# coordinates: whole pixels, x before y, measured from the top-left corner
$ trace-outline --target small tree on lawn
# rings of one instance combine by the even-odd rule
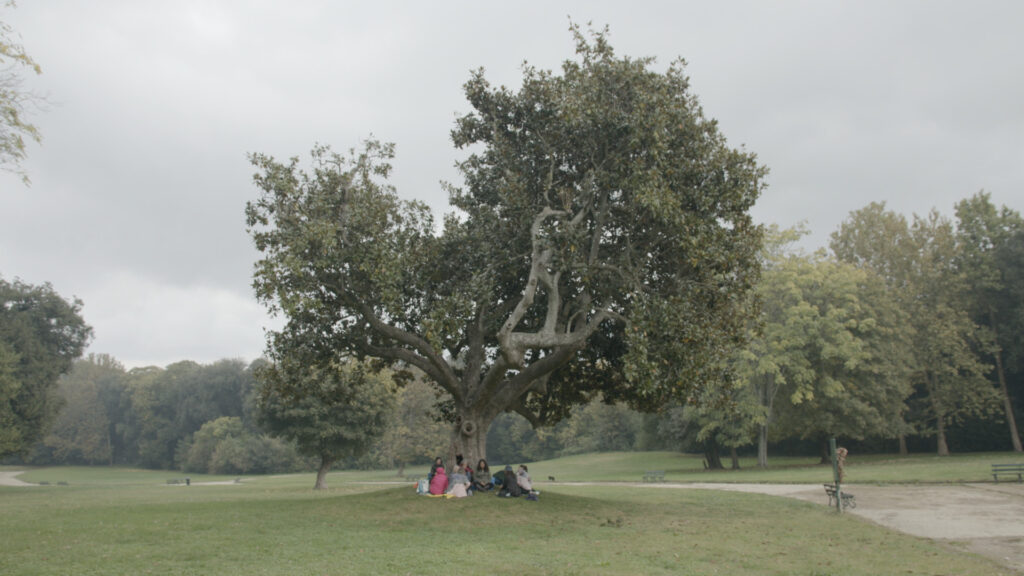
[[[272,434],[296,441],[301,453],[321,459],[314,489],[326,489],[325,477],[332,464],[343,458],[362,456],[384,432],[395,404],[395,383],[388,369],[377,370],[367,361],[332,362],[324,366],[311,365],[292,359],[285,359],[259,371],[258,376],[262,383],[258,399],[259,420]]]

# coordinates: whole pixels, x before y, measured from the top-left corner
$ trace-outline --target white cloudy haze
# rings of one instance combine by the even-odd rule
[[[523,2],[518,3],[269,1],[22,0],[16,9],[0,8],[0,18],[12,25],[44,72],[26,85],[49,97],[49,109],[32,117],[45,137],[25,165],[34,184],[26,189],[15,175],[0,172],[0,276],[36,284],[49,281],[60,294],[84,300],[83,316],[96,332],[89,352],[109,353],[130,367],[187,360],[259,357],[269,321],[250,288],[255,252],[244,228],[244,205],[256,195],[246,154],[259,151],[280,157],[305,156],[316,142],[347,150],[371,134],[398,146],[393,182],[404,197],[426,200],[440,216],[448,204],[439,181],[457,181],[449,132],[457,115],[470,110],[460,91],[471,70],[483,66],[491,83],[518,86],[522,62],[553,69],[574,54],[567,20],[609,27],[618,54],[656,57],[661,68],[677,57],[686,58],[694,92],[732,145],[753,150],[770,169],[769,188],[754,209],[758,221],[790,226],[804,220],[812,231],[808,247],[822,246],[849,212],[879,200],[908,215],[936,209],[952,218],[954,203],[984,188],[996,203],[1024,211],[1024,3],[923,1]]]

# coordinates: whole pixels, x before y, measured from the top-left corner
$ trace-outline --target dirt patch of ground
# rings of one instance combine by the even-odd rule
[[[1024,484],[1017,483],[943,485],[845,485],[843,491],[855,495],[856,507],[847,511],[881,525],[916,536],[931,539],[990,558],[1024,575]],[[677,487],[740,491],[790,497],[827,505],[828,499],[821,485],[705,484],[660,484],[661,487]]]
[[[1024,484],[967,484],[963,485],[914,485],[886,486],[850,485],[845,489],[856,496],[857,507],[850,512],[879,524],[907,533],[948,543],[993,559],[1019,572],[1024,573]],[[826,501],[822,487],[817,487],[822,495],[814,496],[799,494],[794,497],[816,501]]]
[[[974,484],[926,485],[844,485],[844,491],[855,496],[856,508],[847,511],[883,526],[916,536],[937,541],[990,558],[1024,575],[1024,483]],[[622,483],[623,486],[669,489],[708,489],[756,493],[795,498],[827,506],[828,498],[821,484],[810,484]],[[558,483],[564,485],[588,485],[598,483]]]
[[[0,486],[38,486],[35,484],[27,483],[17,478],[17,476],[23,473],[23,471],[8,471],[6,472],[0,471]]]

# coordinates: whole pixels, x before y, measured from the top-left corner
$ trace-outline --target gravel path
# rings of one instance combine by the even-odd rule
[[[24,472],[22,471],[10,471],[6,472],[0,471],[0,486],[37,486],[36,484],[26,483],[16,477]]]

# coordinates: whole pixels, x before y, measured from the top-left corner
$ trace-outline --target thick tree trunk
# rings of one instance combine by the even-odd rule
[[[775,375],[768,375],[765,383],[761,388],[759,392],[759,400],[761,405],[765,410],[765,422],[759,426],[757,466],[761,468],[767,468],[768,448],[768,439],[767,437],[768,425],[771,420],[775,383]]]
[[[899,450],[899,456],[908,456],[909,453],[907,445],[906,436],[905,434],[901,434],[898,436]]]
[[[320,466],[318,470],[316,481],[314,489],[317,490],[327,489],[326,476],[329,471],[332,464],[333,464],[333,460],[327,458],[322,455]]]
[[[989,324],[992,330],[996,346],[995,350],[993,354],[995,360],[997,376],[1001,395],[1003,402],[1005,415],[1010,432],[1012,447],[1015,452],[1023,452],[1021,441],[1015,418],[1012,400],[1009,394],[1002,359],[1002,351],[998,344],[998,335],[996,331],[996,323],[995,312],[992,308],[988,308]]]
[[[766,468],[767,466],[768,449],[767,430],[767,425],[765,424],[760,426],[758,441],[758,445],[757,466],[761,468]]]
[[[450,446],[446,466],[449,470],[454,466],[458,455],[462,456],[465,464],[474,469],[481,458],[487,460],[486,450],[487,434],[495,416],[490,416],[479,411],[470,411],[460,417],[453,427]]]
[[[936,427],[937,449],[937,456],[948,456],[950,453],[948,446],[945,429],[945,421],[944,417],[940,416],[937,419]]]
[[[707,469],[712,470],[720,470],[724,469],[721,459],[718,445],[716,441],[712,440],[709,440],[704,443],[705,450],[704,451]]]
[[[937,385],[935,381],[936,377],[934,374],[929,372],[926,377],[931,405],[936,422],[937,456],[947,456],[950,454],[946,437],[945,422],[945,411],[936,396]]]
[[[997,373],[1001,394],[1004,406],[1004,410],[1010,433],[1012,445],[1015,452],[1023,452],[1021,441],[1015,418],[1013,404],[1007,386],[1000,350],[996,350],[995,355]]]
[[[405,475],[405,471],[406,463],[403,461],[399,463],[399,467],[398,469],[397,476],[402,477]]]
[[[731,468],[734,470],[739,470],[740,466],[739,459],[737,451],[735,447],[730,447]]]

